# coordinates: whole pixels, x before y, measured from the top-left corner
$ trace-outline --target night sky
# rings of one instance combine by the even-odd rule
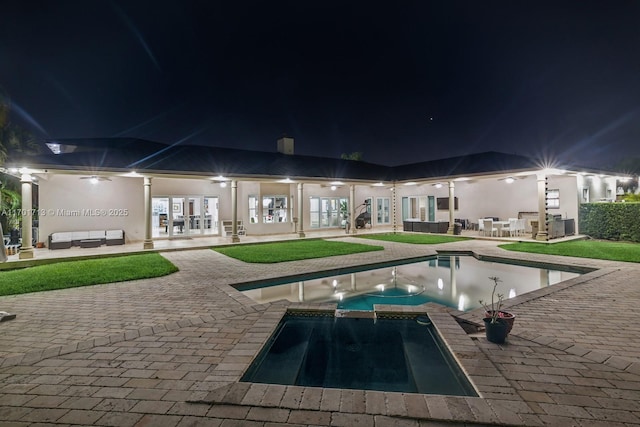
[[[640,157],[640,0],[586,1],[346,1],[112,1],[0,0],[0,90],[12,100],[12,119],[42,138],[137,137],[169,143],[200,144],[275,152],[277,138],[286,135],[295,138],[295,154],[331,157],[360,150],[367,162],[394,165],[484,151],[553,156],[591,166],[612,166],[625,157]]]

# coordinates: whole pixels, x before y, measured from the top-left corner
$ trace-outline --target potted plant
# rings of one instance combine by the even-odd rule
[[[488,278],[494,282],[491,298],[491,304],[489,305],[482,300],[479,301],[485,309],[485,319],[484,317],[486,336],[488,341],[496,343],[503,343],[511,330],[515,319],[515,315],[506,311],[502,310],[503,302],[504,298],[503,294],[496,293],[497,285],[501,280],[497,277],[490,277]]]

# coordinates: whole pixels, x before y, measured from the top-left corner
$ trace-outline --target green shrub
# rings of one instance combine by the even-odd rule
[[[640,203],[630,202],[622,203],[589,203],[580,205],[579,214],[579,233],[598,239],[640,242]]]

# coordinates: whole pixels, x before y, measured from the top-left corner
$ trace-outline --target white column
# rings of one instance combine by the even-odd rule
[[[152,178],[145,177],[143,178],[144,192],[144,201],[145,229],[145,235],[143,243],[143,249],[154,249],[154,243],[152,239],[152,205],[151,184]]]
[[[546,175],[543,173],[539,173],[537,176],[538,207],[538,232],[535,240],[544,241],[548,241],[548,233],[546,220],[547,216],[546,199]]]
[[[391,190],[392,192],[392,229],[393,233],[397,233],[397,207],[396,186],[395,181]]]
[[[22,230],[21,234],[22,240],[22,244],[19,253],[19,259],[29,259],[34,258],[34,255],[32,243],[32,179],[31,175],[27,173],[22,173],[21,178],[22,206]]]
[[[350,227],[349,234],[354,234],[356,233],[355,214],[355,185],[351,184],[353,185],[350,185],[350,206],[349,221]]]
[[[238,234],[238,230],[237,223],[238,219],[237,204],[237,180],[231,180],[231,187],[232,221],[232,233],[231,240],[235,243],[240,241]]]
[[[304,208],[303,187],[303,183],[297,183],[297,206],[298,224],[299,228],[298,230],[298,234],[301,238],[305,237],[303,221],[304,213]]]
[[[453,181],[449,181],[449,226],[446,234],[454,234],[454,220],[455,214],[454,216],[455,208],[455,184]]]

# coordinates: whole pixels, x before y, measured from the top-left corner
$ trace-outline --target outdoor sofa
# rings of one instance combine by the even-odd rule
[[[48,249],[67,249],[73,246],[85,247],[98,247],[102,245],[121,245],[125,243],[125,234],[124,230],[95,230],[91,231],[56,232],[49,235],[48,244]]]

